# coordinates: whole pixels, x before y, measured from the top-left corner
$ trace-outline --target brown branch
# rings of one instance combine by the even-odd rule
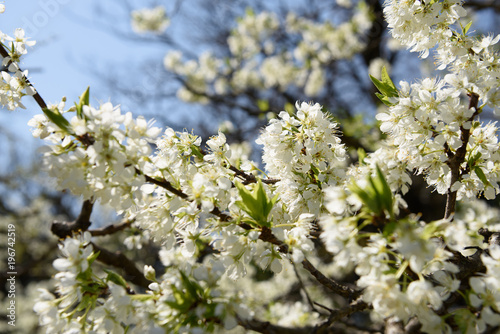
[[[246,329],[251,330],[264,334],[306,334],[313,333],[313,327],[291,328],[272,324],[269,322],[255,319],[251,319],[245,320],[238,318],[238,324]]]
[[[91,226],[90,217],[92,212],[93,206],[93,202],[90,200],[85,200],[82,205],[81,211],[79,215],[75,221],[69,222],[54,221],[51,226],[51,232],[60,238],[63,239],[69,236],[78,231],[85,231]]]
[[[39,106],[42,110],[47,108],[47,105],[43,99],[35,88],[29,80],[24,74],[22,74],[22,78],[25,82],[28,85],[34,89],[35,93],[33,97]],[[10,58],[10,56],[8,52],[4,47],[4,46],[0,44],[0,55],[4,58]],[[6,65],[7,69],[12,63],[12,60],[9,60],[9,61]],[[18,70],[22,73],[22,71],[18,66]]]
[[[484,273],[486,269],[481,259],[482,249],[478,249],[473,255],[467,256],[462,255],[459,251],[450,251],[453,253],[453,257],[449,259],[449,262],[455,264],[460,270],[454,275],[457,279],[462,281],[472,276],[482,272]]]
[[[446,219],[450,218],[455,211],[457,191],[451,191],[451,189],[456,182],[460,180],[460,168],[461,164],[465,161],[465,157],[467,152],[467,145],[469,141],[470,133],[470,129],[465,129],[462,125],[460,128],[462,145],[457,150],[453,156],[447,160],[447,164],[451,170],[451,180],[447,195],[445,213],[444,218]],[[479,95],[475,93],[469,93],[469,109],[474,108],[476,110],[468,121],[472,121],[478,114],[477,108],[478,106]]]
[[[314,303],[309,295],[309,294],[302,279],[301,278],[299,273],[295,265],[296,264],[293,264],[293,268],[301,290],[303,291],[308,303],[312,310],[321,315],[325,315],[325,313],[321,312],[315,307],[315,303]]]
[[[348,306],[342,309],[336,310],[330,310],[331,314],[329,318],[323,323],[317,326],[314,333],[318,334],[325,333],[331,333],[329,329],[331,325],[345,317],[347,317],[354,313],[366,310],[371,308],[370,305],[359,299],[354,301]]]
[[[233,219],[231,216],[224,213],[220,211],[221,210],[217,207],[214,207],[214,208],[210,213],[218,217],[221,221],[226,222],[232,221]],[[200,205],[197,207],[199,208],[202,206]]]
[[[302,262],[303,267],[308,271],[315,277],[318,282],[330,290],[339,295],[351,299],[355,299],[361,295],[361,290],[355,290],[345,285],[339,283],[334,280],[327,277],[313,266],[306,258]],[[268,227],[262,227],[259,239],[277,246],[280,252],[286,254],[290,252],[288,245],[283,242],[276,237]],[[247,230],[253,229],[250,225],[242,223],[238,225]]]
[[[488,231],[490,230],[484,228],[480,228],[478,231],[478,234],[482,236],[483,236],[483,242],[488,243],[490,246],[495,245],[500,245],[500,232],[496,232]]]
[[[153,282],[146,279],[141,271],[136,267],[134,262],[127,258],[122,252],[118,251],[113,253],[107,250],[92,243],[93,248],[96,253],[99,252],[97,260],[105,264],[121,269],[125,272],[124,279],[148,290],[148,286]]]
[[[491,0],[487,1],[467,1],[463,3],[464,7],[470,7],[476,10],[488,9],[492,9],[497,12],[500,12],[500,1],[496,0]]]
[[[142,173],[143,172],[136,168],[136,173],[141,174],[139,175],[144,175],[146,181],[154,184],[169,191],[170,192],[182,198],[183,199],[188,199],[188,195],[183,192],[182,191],[182,190],[177,189],[168,181],[163,179],[161,180],[154,178]]]
[[[327,277],[313,266],[306,258],[302,262],[303,267],[308,271],[315,277],[318,282],[336,294],[352,300],[360,296],[362,291],[360,290],[355,290],[345,285],[339,283],[334,280]]]
[[[89,230],[92,236],[103,236],[112,234],[130,227],[133,223],[135,220],[133,219],[129,220],[116,224],[109,225],[103,228]]]
[[[235,175],[241,178],[243,181],[242,183],[245,185],[252,183],[256,183],[257,179],[254,175],[246,173],[242,171],[236,167],[230,164],[229,169],[234,172],[235,172]],[[267,178],[269,179],[261,179],[262,182],[266,184],[274,184],[280,181],[279,179],[271,179]]]

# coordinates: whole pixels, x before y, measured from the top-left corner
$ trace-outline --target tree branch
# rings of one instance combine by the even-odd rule
[[[296,276],[301,290],[303,291],[308,303],[313,311],[317,312],[318,314],[325,315],[324,313],[319,311],[316,307],[309,294],[304,284],[296,267],[294,263],[293,265],[294,271]]]
[[[461,164],[465,161],[465,157],[467,152],[467,145],[469,140],[470,134],[470,129],[466,129],[462,126],[460,127],[462,146],[458,148],[451,158],[448,158],[447,163],[451,170],[451,180],[447,195],[445,213],[444,218],[448,220],[455,211],[457,191],[451,191],[453,186],[460,178],[460,168]],[[471,108],[475,108],[475,112],[468,121],[472,121],[478,114],[477,108],[478,106],[479,95],[475,93],[469,93],[469,111]]]
[[[231,165],[229,168],[231,171],[235,172],[235,175],[239,177],[243,180],[243,184],[246,185],[252,183],[256,183],[257,179],[254,175],[246,173],[242,171],[234,166]],[[279,179],[261,179],[262,182],[266,184],[274,184],[280,181]]]
[[[34,96],[33,97],[39,106],[42,110],[47,108],[47,106],[45,102],[33,85],[31,83],[27,77],[23,74],[22,75],[22,77],[26,84],[33,88],[35,92]],[[4,47],[4,46],[0,44],[0,55],[4,58],[10,58],[10,56],[8,52]],[[13,63],[10,59],[9,61],[6,65],[7,68]],[[16,65],[17,69],[22,73],[22,71],[16,63]]]
[[[362,290],[355,290],[345,285],[339,283],[327,277],[322,273],[315,268],[306,258],[302,262],[303,267],[308,271],[315,277],[318,282],[336,294],[351,299],[355,299],[361,295]]]
[[[174,194],[182,198],[183,199],[188,199],[188,195],[183,192],[182,191],[182,190],[177,189],[168,181],[163,179],[161,180],[151,177],[143,173],[139,169],[135,168],[136,172],[141,175],[144,175],[146,181],[154,184],[165,189]]]
[[[331,314],[329,318],[325,322],[321,324],[316,327],[314,333],[316,334],[327,333],[331,332],[327,329],[329,329],[331,325],[343,318],[349,316],[354,313],[362,311],[371,308],[368,304],[363,301],[359,299],[354,301],[347,307],[339,310],[330,310]]]
[[[85,231],[91,226],[90,218],[94,203],[90,200],[85,200],[82,205],[81,211],[79,215],[75,221],[69,222],[54,221],[51,226],[51,232],[60,238],[63,239],[69,236],[72,236],[73,233],[79,231]]]
[[[97,260],[105,264],[121,269],[125,272],[124,278],[129,281],[148,290],[148,286],[153,282],[146,279],[141,271],[136,267],[134,262],[127,258],[123,253],[118,251],[113,253],[107,250],[92,243],[93,248],[96,253],[99,252]]]
[[[244,327],[246,329],[255,331],[264,334],[308,334],[313,332],[313,327],[292,328],[271,324],[270,322],[253,319],[245,320],[238,318],[238,322],[240,326]]]
[[[103,228],[89,230],[92,236],[103,236],[112,234],[130,227],[133,223],[135,220],[133,219],[129,220],[116,224],[109,225]]]

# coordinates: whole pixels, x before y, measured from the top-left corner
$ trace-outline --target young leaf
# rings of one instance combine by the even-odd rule
[[[364,160],[366,157],[366,153],[364,149],[362,148],[358,148],[357,150],[358,160],[360,165],[364,164]]]
[[[259,202],[255,199],[253,195],[250,191],[246,189],[244,185],[239,182],[235,182],[235,186],[237,187],[239,194],[243,201],[237,201],[236,204],[251,217],[257,220],[257,216],[259,215],[259,211],[262,211],[262,207],[261,207]]]
[[[116,273],[112,271],[107,269],[103,269],[107,274],[107,280],[112,282],[125,288],[126,290],[128,287],[128,285],[126,281],[123,277]]]
[[[390,97],[397,97],[398,95],[398,91],[392,80],[391,80],[389,75],[385,66],[384,66],[381,71],[381,77],[382,81],[385,85],[389,87],[390,92],[390,96],[389,94],[386,94]]]
[[[460,308],[453,312],[454,314],[454,319],[460,331],[460,333],[466,333],[475,332],[475,328],[474,327],[476,322],[476,318],[474,314],[472,314],[469,310],[464,308]]]
[[[202,290],[200,286],[195,282],[190,280],[186,274],[182,271],[179,271],[181,276],[181,280],[183,285],[186,289],[189,294],[192,298],[190,299],[195,300],[199,298],[200,298],[200,294],[198,290]]]
[[[388,106],[394,105],[389,100],[390,97],[398,97],[398,91],[390,77],[385,67],[383,67],[381,73],[381,81],[370,75],[370,78],[379,91],[381,93],[375,93],[378,98],[385,104]]]
[[[58,112],[53,111],[47,108],[44,108],[43,111],[45,115],[49,118],[49,120],[62,130],[64,132],[68,134],[72,134],[71,126],[68,120],[67,120]]]
[[[375,94],[379,99],[379,100],[387,106],[389,107],[394,105],[394,103],[390,102],[389,97],[388,97],[384,95],[379,93],[375,93]]]
[[[80,100],[78,104],[75,103],[77,116],[78,118],[82,119],[84,115],[83,114],[83,106],[88,105],[89,105],[89,93],[90,87],[88,86],[84,93],[80,96]]]
[[[393,195],[391,190],[384,175],[381,170],[379,166],[378,165],[376,166],[378,185],[379,183],[379,190],[383,204],[384,207],[387,211],[392,217],[393,211]]]
[[[359,197],[359,198],[370,212],[380,215],[385,212],[389,214],[392,218],[393,214],[393,205],[394,201],[392,193],[383,173],[377,165],[376,176],[374,179],[370,174],[368,177],[368,185],[363,189],[358,186],[355,182],[349,186],[350,191]]]
[[[474,171],[475,173],[482,182],[483,183],[485,187],[490,185],[490,183],[487,179],[484,173],[481,168],[482,167],[476,166],[474,166]]]
[[[471,20],[462,30],[464,36],[466,35],[470,28],[473,22]]]
[[[246,189],[244,185],[238,182],[234,182],[243,201],[236,201],[235,203],[253,219],[258,226],[262,226],[271,227],[270,222],[268,222],[268,216],[277,199],[277,196],[270,200],[260,179],[256,183],[252,192]]]

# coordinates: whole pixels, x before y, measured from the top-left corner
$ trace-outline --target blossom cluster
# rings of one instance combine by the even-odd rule
[[[152,150],[150,145],[160,133],[160,129],[152,126],[142,117],[133,119],[131,113],[121,114],[120,108],[107,103],[96,109],[87,105],[82,106],[82,114],[73,116],[69,122],[63,116],[68,112],[64,100],[57,105],[49,106],[49,112],[59,117],[51,120],[47,114],[36,115],[29,123],[33,129],[33,135],[54,144],[46,147],[44,163],[50,176],[57,177],[59,188],[71,190],[75,195],[81,195],[86,199],[94,198],[104,204],[109,204],[119,211],[129,208],[134,202],[142,200],[140,196],[134,196],[134,193],[140,194],[139,189],[145,181],[144,176],[137,171],[143,169]],[[59,119],[65,125],[57,124]],[[76,108],[72,107],[70,112]]]
[[[393,36],[413,50],[422,52],[425,57],[431,48],[437,44],[437,62],[441,70],[446,68],[450,71],[441,79],[428,77],[417,83],[400,82],[400,87],[395,95],[389,98],[390,108],[386,111],[378,114],[377,119],[381,121],[381,130],[389,134],[392,140],[391,144],[397,147],[396,160],[405,163],[410,171],[414,170],[425,175],[427,182],[441,194],[456,190],[458,198],[473,198],[482,192],[487,199],[493,199],[499,192],[498,182],[499,178],[498,167],[499,163],[497,131],[496,122],[485,123],[477,121],[476,117],[489,107],[498,114],[499,63],[500,59],[493,46],[500,40],[500,35],[477,38],[468,34],[469,25],[460,31],[454,31],[451,25],[464,15],[464,11],[459,2],[414,2],[392,1],[387,4],[385,11]],[[453,176],[454,164],[460,164],[457,175]]]
[[[162,6],[158,6],[153,8],[148,8],[137,10],[132,11],[131,16],[131,21],[132,29],[137,33],[143,33],[150,32],[158,34],[163,33],[167,29],[170,24],[170,20],[167,16],[165,8]]]
[[[297,111],[296,115],[291,115],[284,111],[279,114],[279,119],[272,119],[256,142],[263,145],[263,159],[268,175],[272,178],[280,178],[276,185],[282,201],[292,218],[304,213],[319,214],[322,208],[322,189],[339,184],[345,179],[345,172],[346,150],[340,139],[336,123],[329,120],[322,110],[319,104],[296,103]]]
[[[321,93],[326,83],[324,70],[333,60],[348,59],[365,47],[364,38],[371,25],[370,9],[360,3],[351,19],[336,26],[328,22],[315,22],[289,13],[285,22],[280,22],[274,13],[265,11],[257,13],[250,9],[239,20],[227,39],[230,55],[229,62],[210,53],[204,53],[196,60],[183,60],[182,55],[179,51],[171,51],[165,56],[164,65],[170,71],[183,78],[183,85],[178,91],[178,97],[188,102],[208,103],[211,96],[223,95],[229,92],[241,93],[249,89],[275,89],[281,92],[287,91],[292,86],[302,89],[307,96],[315,96]],[[286,33],[294,45],[280,46],[279,40]]]
[[[0,31],[0,44],[7,54],[3,56],[2,66],[7,68],[9,72],[1,70],[2,81],[0,83],[0,106],[5,107],[9,110],[14,110],[19,107],[25,108],[20,99],[26,95],[31,96],[35,94],[35,90],[27,81],[28,72],[20,70],[19,64],[21,57],[27,53],[27,47],[33,46],[36,42],[28,40],[23,29],[19,28],[15,30],[14,37],[9,36]],[[4,7],[0,9],[3,13]]]
[[[194,332],[214,326],[211,322],[214,318],[223,319],[223,327],[230,329],[236,327],[235,309],[238,309],[240,316],[245,316],[244,306],[238,308],[237,298],[232,297],[232,303],[223,295],[214,290],[223,272],[220,264],[211,262],[202,267],[190,258],[177,268],[169,271],[162,276],[160,281],[157,280],[155,270],[149,266],[144,267],[145,276],[152,280],[147,294],[139,295],[129,295],[130,289],[119,275],[111,271],[106,271],[106,277],[99,277],[92,271],[91,264],[98,256],[93,250],[90,240],[90,232],[64,239],[60,247],[62,257],[55,260],[53,266],[60,272],[55,276],[57,297],[45,289],[40,289],[40,295],[33,309],[39,316],[41,325],[46,326],[48,333],[67,332],[126,333],[160,332],[158,324],[163,324],[163,331]],[[199,319],[194,326],[187,320],[194,317]],[[77,310],[86,310],[82,315]]]

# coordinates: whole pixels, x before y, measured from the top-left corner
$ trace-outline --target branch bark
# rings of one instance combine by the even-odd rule
[[[90,219],[94,203],[90,200],[85,200],[82,205],[81,211],[79,215],[75,221],[69,222],[54,221],[51,226],[51,232],[60,238],[63,239],[69,236],[72,236],[73,233],[79,231],[87,231],[91,224]]]
[[[112,234],[130,227],[133,224],[134,220],[128,220],[123,222],[116,224],[109,225],[103,228],[89,230],[92,236],[103,236]]]
[[[355,290],[345,285],[339,283],[327,277],[313,266],[306,258],[302,262],[303,267],[308,271],[315,277],[318,282],[336,294],[342,296],[351,300],[355,299],[361,295],[362,291],[360,290]]]
[[[446,163],[450,167],[451,171],[451,180],[447,195],[445,213],[444,218],[449,219],[455,211],[456,205],[456,201],[457,191],[453,191],[451,190],[453,186],[460,178],[460,167],[465,160],[465,158],[467,151],[467,145],[469,141],[470,133],[470,129],[465,129],[462,125],[460,128],[462,145],[458,148],[456,152],[449,157]],[[469,109],[474,108],[476,110],[468,121],[472,121],[478,114],[477,109],[478,105],[479,95],[475,93],[469,93]]]
[[[253,319],[246,320],[238,319],[238,324],[246,329],[255,331],[264,334],[306,334],[313,333],[314,329],[311,327],[292,328],[271,324],[270,322]]]

